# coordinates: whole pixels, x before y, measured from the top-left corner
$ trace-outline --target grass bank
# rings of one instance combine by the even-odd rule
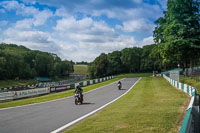
[[[181,124],[181,122],[184,117],[185,109],[189,101],[189,99],[186,94],[178,90],[173,87],[167,82],[162,78],[145,77],[141,79],[139,83],[126,95],[120,99],[94,115],[71,127],[64,132],[67,133],[80,133],[84,132],[91,133],[97,132],[106,133],[122,133],[139,132],[143,133],[149,132],[147,133],[163,132],[161,133],[168,132],[174,132],[174,133],[178,132],[178,129]]]
[[[200,94],[200,81],[198,81],[192,78],[188,77],[181,76],[180,78],[180,82],[190,85],[196,88],[197,89],[199,94]]]
[[[87,75],[88,75],[88,65],[74,65],[74,73],[78,74]]]

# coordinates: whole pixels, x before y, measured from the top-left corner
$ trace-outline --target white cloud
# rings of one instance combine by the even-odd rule
[[[140,46],[142,47],[143,46],[153,44],[155,43],[153,37],[154,36],[150,36],[150,37],[145,38],[141,41],[140,45],[141,44]]]
[[[21,15],[25,17],[33,17],[32,19],[34,20],[33,25],[35,26],[39,26],[45,24],[45,23],[47,20],[49,18],[54,16],[53,12],[48,9],[45,9],[41,11],[38,9],[32,6],[27,6],[23,4],[16,1],[3,1],[5,2],[1,2],[0,5],[6,9],[7,10],[16,10],[16,14],[19,15]]]
[[[55,16],[64,17],[69,17],[70,16],[70,12],[69,14],[66,9],[64,7],[60,7],[62,8],[56,9]]]
[[[28,30],[32,29],[32,27],[34,20],[32,19],[23,19],[25,20],[21,20],[17,21],[15,25],[14,26],[15,29],[22,30]]]
[[[25,42],[29,44],[30,43],[39,43],[37,44],[45,43],[43,44],[48,43],[48,38],[49,40],[48,35],[49,37],[48,33],[43,32],[39,31],[29,30],[24,31],[20,29],[15,28],[15,30],[12,26],[12,28],[8,28],[4,33],[5,36],[9,39],[15,41],[21,42]]]
[[[77,20],[73,17],[68,18],[62,19],[57,21],[57,26],[56,24],[55,30],[64,36],[69,38],[69,39],[73,40],[82,48],[86,48],[90,50],[96,51],[98,50],[106,52],[110,51],[124,49],[122,48],[133,46],[137,43],[136,42],[134,38],[129,36],[120,35],[116,33],[114,29],[110,28],[105,22],[101,21],[100,22],[92,20],[91,18],[85,18],[81,20]]]
[[[48,52],[59,53],[60,47],[61,46],[57,45],[53,38],[52,38],[50,33],[37,30],[32,27],[34,21],[32,20],[34,19],[26,19],[18,21],[14,24],[14,25],[10,27],[3,31],[1,37],[0,35],[1,41],[1,42],[10,43],[14,43],[19,45],[23,45],[29,48],[39,50]]]
[[[2,1],[4,2],[0,2],[0,4],[4,9],[5,10],[10,10],[8,11],[12,10],[16,10],[16,14],[18,14],[26,16],[32,15],[37,13],[38,11],[37,9],[32,6],[25,6],[24,4],[20,3],[17,1]]]
[[[105,15],[109,17],[110,18],[114,18],[122,20],[127,20],[125,21],[129,20],[138,19],[144,18],[142,19],[152,19],[152,18],[154,19],[160,17],[162,14],[162,12],[159,6],[157,5],[141,4],[141,6],[134,8],[128,8],[130,9],[119,8],[106,9],[98,10],[93,10],[91,14],[94,16],[98,16]]]
[[[150,31],[150,34],[153,30],[155,26],[150,22],[144,19],[139,19],[135,20],[127,21],[123,22],[123,26],[117,25],[116,28],[123,30],[125,32],[144,32],[149,33]]]
[[[33,24],[36,26],[42,25],[46,23],[44,22],[48,21],[46,20],[54,15],[53,14],[50,10],[46,9],[47,10],[40,11],[36,14],[34,14],[34,20],[35,20]]]
[[[0,5],[6,9],[7,10],[11,10],[20,8],[22,6],[16,1],[2,1],[4,2],[0,2]]]
[[[152,20],[152,19],[156,19],[162,15],[160,7],[157,5],[141,4],[142,6],[136,8],[126,9],[117,8],[98,10],[94,10],[92,13],[92,15],[97,16],[103,15],[103,14],[108,16],[110,18],[115,18],[121,20],[122,20],[122,25],[116,25],[115,28],[123,30],[125,32],[143,32],[152,33],[152,32],[154,28],[154,23]],[[137,1],[140,2],[140,0]],[[138,0],[134,1],[135,2]]]

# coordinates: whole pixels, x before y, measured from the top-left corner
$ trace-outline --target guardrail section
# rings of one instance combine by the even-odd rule
[[[181,127],[179,131],[179,133],[199,133],[200,131],[200,123],[199,104],[199,96],[197,92],[197,89],[189,85],[180,82],[174,81],[176,80],[171,79],[164,74],[163,75],[163,76],[170,84],[184,92],[188,94],[191,98],[189,106],[188,106],[186,114],[182,123]]]

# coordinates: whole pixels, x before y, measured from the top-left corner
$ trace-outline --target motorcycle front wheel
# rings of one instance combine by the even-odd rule
[[[79,100],[75,99],[75,104],[78,105],[78,101]]]

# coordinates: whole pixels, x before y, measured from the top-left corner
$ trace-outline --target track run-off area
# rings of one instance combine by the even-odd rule
[[[122,84],[122,90],[118,90],[117,86],[117,82],[112,83],[108,85],[104,86],[88,92],[84,93],[84,101],[82,105],[75,105],[73,96],[62,99],[46,102],[39,104],[35,104],[24,106],[5,109],[0,109],[0,133],[9,133],[13,132],[18,133],[46,133],[53,132],[53,133],[62,131],[62,130],[67,128],[77,122],[91,115],[110,104],[118,99],[124,95],[135,85],[139,78],[128,78],[121,80]]]

